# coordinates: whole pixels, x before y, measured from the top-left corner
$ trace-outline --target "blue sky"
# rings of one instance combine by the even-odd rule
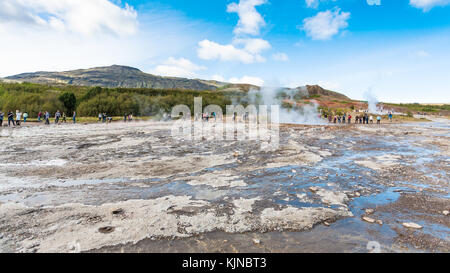
[[[450,0],[379,0],[353,0],[192,0],[188,1],[176,0],[155,1],[135,0],[110,1],[106,0],[3,0],[0,7],[0,59],[5,60],[0,68],[0,76],[40,70],[65,70],[115,64],[131,65],[149,73],[164,75],[293,87],[309,84],[317,84],[343,93],[355,99],[364,99],[364,94],[370,92],[380,100],[388,102],[419,102],[450,103]]]

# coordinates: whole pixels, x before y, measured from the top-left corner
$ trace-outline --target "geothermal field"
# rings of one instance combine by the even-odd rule
[[[450,252],[450,123],[448,119],[435,119],[431,122],[406,124],[356,125],[339,126],[323,125],[280,125],[279,146],[275,149],[262,149],[259,140],[179,140],[171,137],[172,122],[142,122],[102,124],[36,125],[0,129],[0,252],[380,252]]]

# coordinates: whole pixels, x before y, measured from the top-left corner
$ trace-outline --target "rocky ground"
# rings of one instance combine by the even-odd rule
[[[31,126],[0,129],[0,252],[316,252],[450,252],[450,197],[449,193],[450,127],[447,119],[437,122],[408,125],[389,125],[314,126],[286,125],[280,127],[280,147],[273,151],[261,149],[261,142],[254,140],[215,141],[206,139],[188,141],[174,140],[171,136],[172,123],[116,123],[110,124]]]

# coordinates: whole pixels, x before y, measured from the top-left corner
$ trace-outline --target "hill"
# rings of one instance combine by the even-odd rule
[[[317,85],[307,85],[306,88],[310,97],[317,97],[322,96],[330,98],[338,99],[343,100],[350,100],[350,98],[340,93],[333,91],[327,90]]]
[[[3,79],[6,82],[23,82],[47,85],[97,86],[108,88],[142,88],[172,90],[218,91],[229,92],[248,92],[251,90],[259,90],[260,87],[249,84],[235,84],[210,80],[192,79],[173,77],[165,77],[145,73],[136,68],[126,66],[114,65],[112,66],[91,68],[60,72],[48,72],[42,71],[38,72],[26,73],[10,76]],[[316,84],[311,86],[306,86],[309,96],[325,96],[331,98],[342,100],[349,100],[349,98],[342,94],[324,89]],[[299,87],[291,90],[300,92],[304,92],[304,87]]]
[[[158,89],[201,90],[215,90],[220,86],[211,82],[201,80],[172,77],[163,77],[145,73],[135,68],[125,66],[113,65],[114,66],[92,68],[88,69],[83,69],[61,72],[44,72],[24,73],[4,78],[8,80],[49,85],[61,84],[65,84],[81,86],[97,86],[109,88],[145,88]]]

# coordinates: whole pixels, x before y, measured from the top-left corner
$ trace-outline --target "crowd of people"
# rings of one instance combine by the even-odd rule
[[[15,115],[10,109],[6,114],[0,111],[0,127],[2,126],[6,115],[7,121],[8,121],[7,126],[21,126],[22,122],[26,124],[29,115],[26,111],[22,113],[20,110],[16,110]],[[50,123],[51,114],[47,111],[39,111],[37,118],[38,123],[43,122],[47,125],[51,124]],[[57,110],[54,116],[54,120],[55,124],[67,123],[67,117],[66,113],[61,111]],[[77,114],[74,110],[72,117],[72,120],[75,125],[76,119]]]
[[[200,120],[204,122],[208,122],[213,119],[215,120],[213,121],[217,121],[217,114],[214,112],[210,112],[212,113],[201,113],[195,114],[194,119],[196,121],[200,121]]]
[[[105,113],[99,113],[98,116],[98,122],[101,123],[99,122],[106,123],[111,123],[113,119],[111,119],[113,118]]]
[[[7,126],[21,126],[22,122],[26,123],[29,118],[29,114],[26,112],[21,112],[20,110],[16,110],[15,114],[10,110],[5,113],[0,110],[0,127],[6,125],[6,119],[7,121]],[[46,125],[50,125],[50,120],[53,116],[54,120],[55,124],[67,123],[68,118],[65,112],[62,112],[58,109],[52,117],[49,111],[40,111],[37,115],[37,122],[42,124],[42,122]],[[105,113],[99,113],[98,118],[98,122],[107,123],[111,123],[113,120],[113,118]],[[133,114],[124,114],[124,122],[131,122],[133,119]],[[77,124],[77,114],[74,110],[72,117],[73,124]],[[5,119],[5,124],[3,123]]]
[[[124,122],[128,122],[126,121],[131,122],[133,119],[133,115],[131,114],[124,114]]]
[[[195,115],[194,120],[197,121],[209,122],[210,120],[214,120],[214,122],[217,122],[217,119],[221,120],[223,117],[222,113],[218,115],[216,112],[212,112],[210,113],[200,113]],[[247,112],[244,113],[241,118],[235,111],[233,114],[233,122],[240,121],[244,122],[249,120],[250,116],[251,115]]]
[[[353,119],[352,115],[349,113],[345,113],[342,115],[331,115],[325,114],[323,118],[328,119],[329,123],[340,124],[351,124]],[[357,115],[354,118],[354,123],[357,124],[373,124],[374,122],[374,116],[368,113],[366,110],[363,114]],[[377,115],[376,120],[377,124],[381,124],[382,119],[381,115]],[[389,111],[388,118],[391,123],[394,115],[390,112]]]
[[[354,117],[354,119],[350,113],[345,113],[342,115],[325,114],[322,116],[330,122],[328,123],[341,124],[351,124],[353,120],[355,124],[374,124],[374,118],[368,111],[364,111],[363,114],[359,114]],[[10,109],[6,114],[0,111],[0,127],[3,126],[4,119],[7,118],[8,121],[7,126],[20,126],[22,122],[26,123],[29,116],[27,112],[22,113],[22,112],[16,109],[15,115]],[[46,126],[50,124],[51,114],[47,111],[40,111],[37,116],[37,122],[45,122]],[[67,116],[65,112],[61,112],[57,110],[54,116],[54,124],[67,123]],[[196,114],[195,120],[202,120],[207,122],[211,119],[217,120],[217,116],[215,112],[210,113],[204,113],[198,116]],[[105,113],[98,113],[98,122],[107,123],[111,123],[114,119]],[[124,122],[131,122],[133,119],[133,114],[124,114]],[[77,114],[74,110],[72,117],[72,121],[75,125],[77,121]],[[377,114],[376,119],[377,124],[381,124],[382,117]],[[389,121],[392,123],[393,115],[390,111],[388,117]],[[234,112],[233,121],[236,121],[238,115]],[[248,117],[248,112],[243,118],[244,122]]]

